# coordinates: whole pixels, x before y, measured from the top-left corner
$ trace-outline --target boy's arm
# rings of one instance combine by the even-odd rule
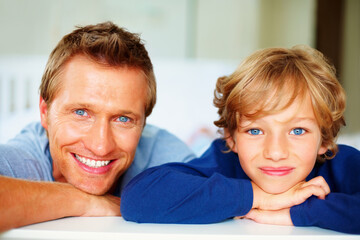
[[[51,182],[35,182],[0,176],[0,232],[13,228],[44,221],[56,219],[69,216],[113,216],[120,215],[119,207],[120,199],[113,196],[94,196],[81,191],[68,184]]]
[[[228,178],[216,172],[210,176],[205,176],[190,165],[178,163],[173,163],[149,169],[134,178],[125,188],[122,195],[121,212],[123,217],[127,220],[138,222],[167,223],[211,223],[218,222],[233,216],[246,214],[251,209],[252,203],[252,188],[249,180]]]
[[[172,163],[149,169],[135,177],[125,188],[122,194],[121,212],[123,217],[127,220],[138,222],[169,223],[212,223],[221,221],[236,216],[242,216],[248,213],[253,206],[253,189],[250,181],[240,167],[237,154],[231,153],[224,153],[225,145],[223,141],[216,140],[206,152],[199,159],[195,159],[188,163]],[[255,207],[269,206],[272,201],[274,205],[278,203],[278,198],[271,198],[271,195],[268,201],[260,201],[261,204],[257,206],[258,201],[254,201]],[[303,201],[308,198],[298,194],[295,196]],[[281,206],[277,205],[277,209],[290,205]],[[263,200],[263,195],[258,198]],[[291,198],[290,203],[295,201]],[[297,204],[302,202],[296,200]]]
[[[360,169],[360,151],[351,147],[343,145],[339,145],[339,151],[333,159],[327,161],[316,170],[321,175],[325,177],[333,192],[327,196],[325,200],[321,200],[314,198],[309,199],[301,205],[295,206],[290,209],[291,218],[294,225],[299,226],[317,226],[338,231],[350,233],[360,233],[360,222],[359,218],[360,212],[360,179],[359,175]]]
[[[278,210],[291,207],[302,203],[310,197],[314,195],[320,199],[325,199],[325,196],[330,193],[330,188],[325,180],[322,176],[318,176],[308,181],[304,181],[300,182],[285,192],[277,194],[270,194],[265,192],[252,182],[252,184],[254,195],[253,209],[270,210]]]
[[[301,203],[318,191],[323,192],[319,186],[311,187],[307,188],[312,184],[303,183],[301,184],[307,186],[303,189],[298,186],[278,196],[271,195],[257,190],[253,191],[252,183],[246,179],[238,179],[234,177],[225,176],[220,173],[221,169],[213,162],[199,160],[195,163],[194,161],[187,164],[176,163],[168,164],[147,170],[136,177],[127,185],[123,192],[122,196],[121,213],[126,220],[138,222],[167,223],[212,223],[219,222],[232,217],[246,215],[252,208],[267,207],[266,209],[280,209]],[[206,169],[201,167],[201,165],[214,167]],[[256,201],[255,198],[262,199]]]
[[[218,222],[233,216],[246,214],[251,208],[253,200],[251,181],[236,178],[239,168],[239,164],[237,155],[230,153],[224,153],[225,142],[221,140],[215,140],[209,149],[200,158],[195,159],[188,163],[170,163],[160,166],[148,169],[131,180],[129,184],[124,188],[121,198],[121,214],[127,220],[138,222],[171,223],[211,223]]]
[[[327,196],[326,200],[320,200],[312,197],[302,204],[291,208],[290,213],[292,221],[295,226],[316,226],[342,232],[360,234],[360,222],[359,218],[360,212],[360,192],[352,194],[336,193],[332,193]]]
[[[360,233],[360,222],[358,217],[360,214],[360,179],[358,174],[360,170],[360,152],[353,148],[339,144],[339,151],[335,158],[327,161],[316,169],[310,177],[314,179],[319,177],[314,176],[319,175],[324,176],[326,181],[328,182],[332,191],[324,200],[319,199],[315,197],[311,197],[302,204],[292,207],[286,211],[268,211],[260,210],[252,211],[246,216],[258,222],[264,223],[277,224],[276,220],[283,219],[287,212],[287,220],[291,215],[291,224],[298,226],[316,226],[320,227],[348,233]]]
[[[254,195],[254,202],[253,207],[244,217],[255,221],[259,223],[281,225],[293,225],[290,215],[290,207],[300,204],[307,200],[307,199],[313,195],[320,199],[325,199],[325,196],[330,193],[330,189],[327,183],[323,177],[319,176],[312,179],[307,182],[301,182],[294,186],[286,192],[279,194],[270,194],[266,193],[259,188],[256,184],[252,183]]]

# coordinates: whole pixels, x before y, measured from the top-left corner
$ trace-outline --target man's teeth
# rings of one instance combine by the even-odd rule
[[[85,158],[86,157],[82,157],[75,154],[76,159],[80,161],[82,163],[88,166],[93,168],[97,168],[105,166],[109,164],[110,163],[109,159],[108,161],[97,161]]]

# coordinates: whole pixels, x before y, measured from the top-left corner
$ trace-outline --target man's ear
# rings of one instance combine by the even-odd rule
[[[41,96],[40,98],[39,105],[40,115],[41,123],[43,127],[47,130],[47,121],[48,119],[47,120],[48,113],[47,115],[48,110],[48,106],[47,104]]]
[[[224,135],[227,145],[230,149],[232,151],[236,153],[237,153],[237,149],[234,138],[231,135],[227,129],[224,129]]]

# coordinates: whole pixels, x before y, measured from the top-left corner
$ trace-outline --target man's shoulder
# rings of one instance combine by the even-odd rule
[[[33,136],[37,138],[41,138],[46,137],[46,132],[44,128],[42,126],[40,122],[31,122],[22,129],[20,131],[15,137],[9,140],[11,143],[12,141],[25,136]]]
[[[188,152],[192,152],[188,146],[181,140],[178,137],[164,129],[158,127],[150,124],[148,124],[144,127],[138,146],[137,151],[144,151],[148,153],[151,151],[159,151],[159,153],[172,149],[174,155],[180,149],[184,150]]]
[[[7,144],[15,147],[19,147],[23,149],[35,150],[44,152],[48,144],[48,140],[47,135],[45,130],[40,123],[41,122],[33,122],[24,127],[16,136],[8,141]]]
[[[39,180],[44,179],[51,180],[51,159],[48,147],[48,141],[45,130],[44,130],[39,122],[35,122],[28,125],[17,135],[6,143],[0,145],[0,170],[3,175],[20,178]]]
[[[154,138],[161,136],[173,137],[175,136],[167,131],[168,130],[163,129],[151,124],[146,124],[142,132],[141,138],[140,140],[144,139],[149,140],[154,140]]]
[[[144,128],[137,148],[133,163],[123,176],[122,187],[123,187],[135,176],[146,169],[163,164],[170,162],[187,162],[196,157],[194,154],[186,144],[174,135],[163,129],[157,127],[153,125],[147,124]]]

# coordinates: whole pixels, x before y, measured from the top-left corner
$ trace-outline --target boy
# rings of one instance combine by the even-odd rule
[[[360,233],[360,178],[358,174],[360,167],[360,151],[347,146],[336,146],[335,140],[341,126],[345,124],[343,114],[345,107],[345,94],[335,76],[335,72],[319,51],[303,46],[290,49],[277,48],[261,50],[248,57],[231,76],[218,78],[214,102],[220,117],[215,123],[224,132],[224,139],[215,140],[210,147],[201,157],[186,164],[179,163],[169,164],[147,170],[135,178],[125,189],[122,195],[121,213],[125,219],[138,222],[181,223],[212,223],[239,216],[263,223],[302,226],[316,226],[349,233]]]

